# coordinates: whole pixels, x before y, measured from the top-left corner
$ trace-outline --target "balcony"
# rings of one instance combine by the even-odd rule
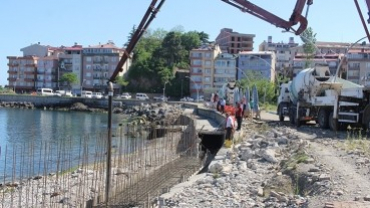
[[[100,64],[98,63],[102,64],[109,63],[109,60],[107,59],[102,59],[98,60],[93,60],[92,62],[96,64]]]
[[[6,65],[11,66],[19,66],[19,63],[9,63]]]
[[[29,82],[34,82],[36,80],[33,78],[25,78],[24,81]]]
[[[28,74],[35,74],[35,72],[33,71],[26,71],[23,73]]]
[[[348,66],[348,70],[357,71],[361,70],[360,69],[360,67],[358,66]]]
[[[348,76],[348,79],[351,80],[359,80],[359,76]]]
[[[8,70],[7,73],[10,74],[18,74],[18,71],[12,70]]]
[[[70,67],[70,69],[65,68],[59,71],[64,72],[73,72],[73,71]]]
[[[35,67],[38,66],[34,63],[26,63],[25,66],[28,67]]]

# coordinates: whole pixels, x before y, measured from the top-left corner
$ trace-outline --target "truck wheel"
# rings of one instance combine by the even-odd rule
[[[329,127],[332,131],[338,131],[338,126],[339,128],[338,121],[337,119],[333,119],[333,112],[330,112],[328,119],[328,123]]]
[[[318,123],[321,128],[326,129],[328,128],[329,124],[328,117],[329,119],[328,115],[328,111],[325,109],[320,109],[319,113],[318,114]]]
[[[284,121],[284,117],[282,107],[279,106],[279,121],[282,122]]]

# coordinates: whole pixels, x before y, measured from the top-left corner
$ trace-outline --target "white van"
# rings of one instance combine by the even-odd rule
[[[37,94],[43,96],[54,96],[54,93],[52,89],[50,88],[41,88],[37,89]]]
[[[136,93],[136,99],[141,100],[149,100],[149,96],[148,98],[147,94],[143,93]]]
[[[93,92],[91,91],[82,91],[81,96],[81,97],[86,98],[92,98],[93,96]]]

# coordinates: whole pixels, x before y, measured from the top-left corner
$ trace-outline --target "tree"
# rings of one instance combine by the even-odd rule
[[[202,31],[203,32],[198,32],[199,37],[201,41],[201,44],[205,44],[209,43],[209,35],[206,33]]]
[[[310,27],[308,27],[300,36],[303,43],[303,50],[306,56],[305,68],[310,67],[312,64],[312,59],[314,58],[316,51],[316,45],[315,47],[316,39],[316,33],[314,33],[312,28]]]
[[[121,95],[121,92],[122,88],[127,86],[129,83],[129,81],[125,80],[126,79],[122,76],[117,76],[115,80],[115,83],[121,86],[120,89],[119,95],[120,93]]]
[[[128,72],[127,77],[130,81],[126,88],[135,91],[139,90],[143,92],[157,93],[162,92],[164,83],[167,83],[166,93],[176,94],[176,90],[178,91],[181,87],[181,78],[174,77],[173,72],[175,68],[188,69],[190,64],[189,56],[190,50],[199,47],[202,43],[202,41],[208,41],[208,34],[196,31],[183,32],[182,27],[178,27],[170,32],[160,29],[153,30],[148,29],[138,42],[133,51],[133,59],[132,64]]]
[[[162,49],[161,51],[163,55],[163,58],[165,58],[169,66],[173,66],[173,64],[181,61],[182,60],[182,56],[184,52],[184,49],[182,45],[182,41],[181,37],[182,37],[181,33],[177,32],[169,32],[163,40],[162,45]]]
[[[133,24],[133,26],[129,35],[127,38],[129,39],[127,41],[124,45],[124,47],[127,48],[127,47],[132,39],[132,38],[134,35],[137,29],[135,24],[134,26]]]
[[[78,82],[77,75],[73,73],[66,73],[64,74],[63,74],[59,81],[61,83],[67,86],[67,87],[70,91],[72,87],[72,84],[76,84]]]
[[[189,32],[182,34],[181,39],[181,43],[184,47],[184,49],[189,51],[195,48],[198,48],[201,44],[201,40],[198,32],[192,31],[190,32]]]
[[[266,102],[275,102],[276,100],[276,88],[277,86],[269,80],[265,78],[259,73],[255,71],[248,70],[245,74],[247,76],[242,78],[237,81],[237,86],[242,89],[246,89],[246,87],[249,87],[251,93],[252,85],[256,85],[258,91],[259,99],[260,101],[266,100]]]

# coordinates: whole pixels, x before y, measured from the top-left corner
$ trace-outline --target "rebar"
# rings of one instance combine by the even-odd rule
[[[177,121],[167,125],[161,125],[150,127],[143,125],[123,125],[117,128],[112,138],[111,159],[112,171],[110,175],[111,184],[108,190],[106,184],[106,161],[108,140],[106,132],[99,132],[77,137],[69,136],[65,138],[51,139],[45,139],[31,138],[29,142],[8,144],[0,149],[0,159],[4,165],[1,171],[3,174],[1,190],[1,207],[54,207],[69,206],[98,207],[104,204],[106,191],[109,191],[109,202],[110,206],[124,207],[130,205],[135,205],[139,207],[151,207],[155,202],[155,198],[165,192],[172,186],[184,180],[200,168],[200,164],[193,153],[196,140],[196,134],[193,120],[181,116]],[[131,137],[129,132],[142,133],[138,138]]]

